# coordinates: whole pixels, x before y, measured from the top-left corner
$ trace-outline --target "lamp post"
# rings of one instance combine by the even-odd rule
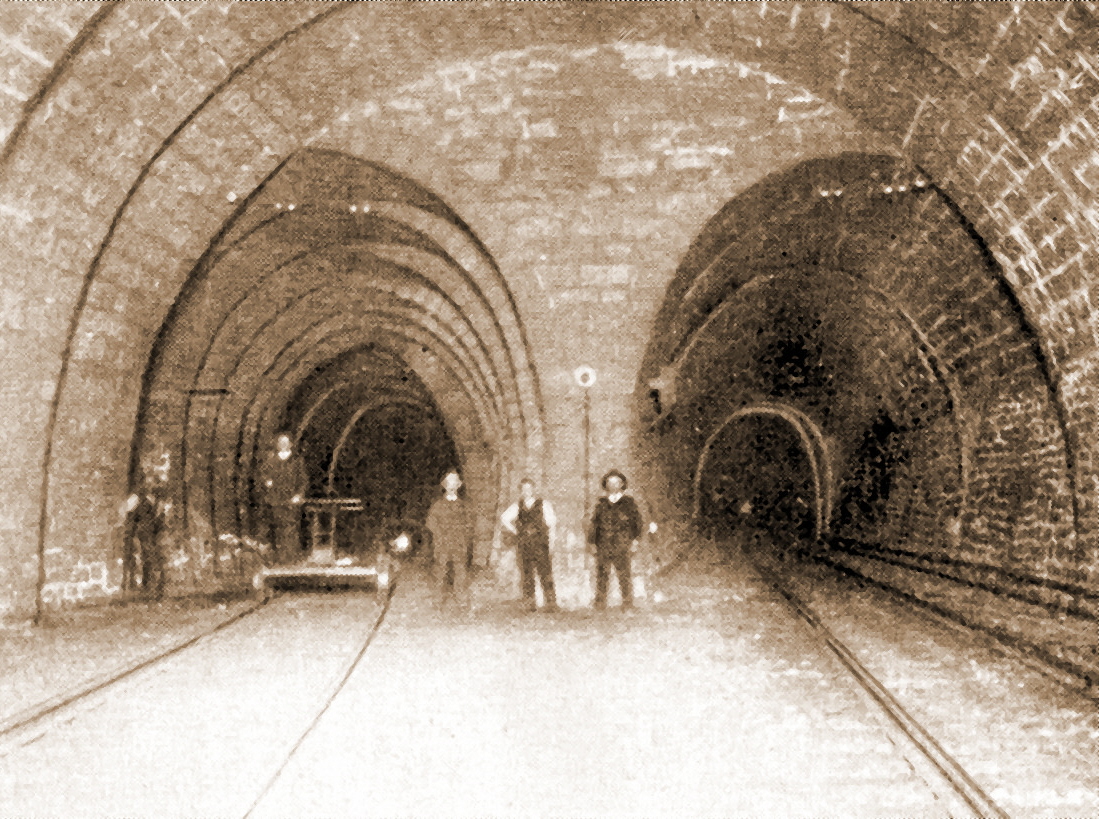
[[[594,369],[587,366],[580,366],[574,372],[576,383],[583,389],[583,444],[584,452],[583,457],[584,513],[585,519],[590,509],[591,477],[591,461],[590,457],[591,435],[591,422],[590,418],[591,410],[590,389],[596,382],[597,377]]]

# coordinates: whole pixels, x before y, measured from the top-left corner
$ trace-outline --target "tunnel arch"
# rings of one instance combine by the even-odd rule
[[[599,7],[508,10],[479,8],[443,9],[448,25],[378,7],[285,5],[261,19],[247,4],[227,4],[216,19],[127,3],[88,22],[29,104],[15,112],[19,125],[6,148],[2,192],[29,216],[7,224],[7,246],[17,249],[11,273],[35,297],[47,291],[34,277],[48,269],[56,305],[36,327],[10,327],[28,356],[10,362],[20,381],[12,395],[31,396],[35,411],[16,414],[21,449],[8,464],[41,463],[41,481],[28,490],[22,477],[8,480],[13,520],[4,535],[21,561],[37,527],[38,563],[44,566],[46,542],[66,551],[83,528],[104,535],[103,521],[55,514],[88,492],[107,501],[123,489],[126,477],[111,466],[119,447],[102,441],[129,441],[144,357],[180,284],[240,198],[276,164],[308,142],[351,147],[339,120],[353,108],[366,109],[363,89],[402,88],[421,78],[417,65],[448,67],[523,51],[532,30],[547,32],[544,40],[597,49],[614,42],[632,66],[646,54],[667,55],[666,71],[682,71],[674,61],[689,48],[695,69],[709,60],[731,59],[803,86],[852,115],[891,149],[928,170],[973,219],[1036,328],[1064,407],[1080,511],[1079,537],[1094,563],[1095,477],[1089,432],[1095,421],[1088,378],[1094,326],[1081,291],[1092,271],[1086,225],[1094,190],[1075,181],[1071,166],[1080,110],[1072,106],[1027,122],[1028,95],[1071,60],[1095,30],[1095,11],[1081,4],[1054,8],[983,8],[966,36],[935,7],[904,15],[893,7],[797,6],[613,9]],[[441,191],[475,224],[478,214],[453,198],[465,179],[445,149],[424,150],[405,132],[399,139],[357,120],[348,125],[378,146],[376,156]],[[178,48],[131,63],[103,46],[133,30],[149,31],[163,26]],[[103,393],[120,395],[121,419],[85,415]],[[73,213],[71,233],[43,240],[41,226],[61,211]],[[159,82],[166,68],[181,81],[176,94],[140,96]],[[439,36],[419,39],[395,37],[409,26],[432,28]],[[167,239],[160,224],[166,206],[179,216]],[[112,299],[129,306],[126,321],[112,321]],[[38,185],[60,168],[66,184]],[[1024,70],[1031,48],[1042,77]],[[1045,286],[1063,267],[1070,274],[1051,290]],[[374,61],[368,55],[393,52],[401,59]],[[1064,571],[1079,569],[1079,557],[1068,555]],[[1058,234],[1052,217],[1069,226]]]
[[[357,315],[350,319],[344,319],[339,311],[328,310],[328,303],[323,301],[320,312],[305,315],[315,316],[306,327],[325,340],[333,327],[362,327],[361,336],[347,335],[349,344],[364,340],[371,328],[411,342],[408,331],[418,327],[421,340],[418,345],[421,351],[442,362],[445,371],[461,385],[457,390],[466,396],[475,410],[474,416],[483,428],[496,430],[494,437],[505,446],[508,440],[506,424],[478,372],[461,354],[463,347],[461,340],[450,334],[443,335],[433,330],[434,316],[429,311],[411,314],[416,323],[410,323],[402,311],[380,308],[367,291],[354,298],[340,291],[331,295],[339,299],[342,308],[354,307]],[[242,452],[254,451],[256,442],[262,437],[263,420],[270,407],[279,405],[261,392],[256,392],[245,410],[240,429],[242,437],[238,443],[238,459]],[[299,339],[288,342],[267,365],[264,374],[272,373],[281,360],[286,359],[291,369],[300,370],[310,367],[311,341],[304,343]],[[261,345],[251,345],[240,352],[242,356],[263,355]],[[292,381],[281,391],[275,389],[271,395],[284,395],[291,389]],[[248,371],[250,367],[238,362],[233,371]],[[273,384],[285,383],[285,378],[280,376]],[[230,420],[228,428],[235,428],[238,422]],[[368,325],[363,319],[372,320]]]
[[[480,394],[488,396],[486,400],[493,409],[494,424],[499,425],[503,434],[507,437],[508,421],[493,388],[495,382],[483,358],[470,349],[467,340],[462,338],[460,328],[453,326],[454,314],[447,316],[443,310],[430,310],[430,304],[399,290],[395,292],[366,274],[353,272],[348,275],[339,277],[321,287],[311,289],[286,308],[272,315],[272,324],[262,326],[260,332],[274,338],[282,336],[279,325],[293,325],[296,321],[322,321],[306,317],[334,315],[353,306],[367,314],[377,316],[379,321],[412,320],[433,333],[427,337],[441,338],[446,346],[454,350],[459,362],[458,371],[474,385]],[[238,372],[247,371],[246,356],[252,348],[264,346],[263,335],[257,334],[231,359],[234,363],[226,378],[235,378]],[[353,289],[345,293],[342,283],[349,285]]]
[[[185,395],[208,394],[215,398],[203,421],[192,414],[193,400],[170,399],[135,441],[135,465],[150,446],[162,448],[174,427],[182,462],[177,488],[190,537],[209,542],[227,528],[238,535],[252,528],[251,476],[265,438],[284,423],[285,408],[301,379],[324,362],[370,342],[385,347],[395,342],[406,351],[388,351],[407,365],[410,349],[439,375],[426,375],[427,386],[444,396],[443,409],[471,482],[471,492],[491,520],[509,470],[524,468],[529,456],[540,449],[540,408],[534,371],[521,369],[529,354],[512,346],[522,339],[520,319],[494,311],[510,302],[499,274],[476,237],[460,238],[464,223],[427,191],[378,166],[331,151],[305,152],[287,161],[222,231],[182,291],[151,362],[141,418],[149,412],[149,399],[172,393],[172,383],[190,384]],[[339,203],[331,203],[333,185],[339,187]]]
[[[272,430],[278,425],[277,418],[281,411],[281,403],[288,389],[268,394],[257,393],[253,398],[245,415],[246,419],[257,419],[241,428],[244,436],[240,447],[241,451],[254,451],[259,440],[270,437]],[[379,333],[374,337],[405,344],[407,349],[419,348],[421,352],[440,362],[448,377],[460,385],[462,376],[470,377],[458,358],[450,360],[445,351],[430,347],[424,352],[425,344],[417,342],[407,329],[387,323],[380,322],[369,329]],[[499,426],[491,409],[476,392],[467,386],[458,386],[458,392],[474,411],[469,417],[477,419],[478,425],[488,431]],[[307,347],[296,359],[292,359],[289,369],[294,372],[304,372],[316,362],[307,357],[310,351]],[[349,345],[362,338],[354,335],[356,325],[352,324],[350,333],[343,336]],[[493,436],[502,443],[506,443],[506,437]],[[284,349],[287,355],[292,354],[292,346]],[[331,327],[325,327],[324,332],[328,333]],[[433,340],[428,336],[423,340]]]
[[[365,355],[388,361],[397,365],[401,363],[399,357],[384,348],[368,345],[351,350],[315,370],[311,378],[316,378],[329,372],[330,383],[324,384],[309,391],[304,381],[293,402],[304,408],[299,410],[300,417],[287,424],[293,430],[294,442],[297,443],[310,425],[314,416],[349,392],[353,403],[357,400],[356,393],[364,389],[363,385],[345,370],[360,366],[359,358]],[[306,390],[317,394],[301,395],[302,390]]]
[[[458,421],[454,438],[469,472],[478,464],[477,474],[485,476],[479,481],[470,481],[479,494],[479,502],[492,505],[499,490],[499,478],[493,479],[483,452],[485,441],[492,442],[491,425],[487,429],[481,414],[486,411],[482,405],[479,409],[477,393],[469,388],[452,369],[444,364],[435,375],[421,373],[429,388],[443,400],[443,413]],[[247,419],[263,415],[256,405],[264,396],[258,393],[239,409],[241,421],[222,422],[219,428],[225,431],[216,446],[210,448],[207,458],[212,479],[221,481],[222,490],[214,494],[234,499],[229,511],[236,516],[226,523],[240,527],[239,508],[248,505],[247,480],[260,459],[261,436],[251,431],[257,427]],[[297,374],[286,380],[285,394],[293,389],[294,382],[328,358],[372,338],[391,342],[402,338],[401,332],[378,327],[375,323],[352,319],[328,317],[320,320],[313,329],[314,334],[295,339],[278,352],[270,367],[279,366],[279,359],[285,360],[281,369]],[[406,336],[404,359],[422,349],[423,345]],[[214,472],[213,467],[220,459],[228,465]],[[491,490],[480,491],[486,479],[492,486]],[[471,425],[468,429],[459,421],[469,418]],[[428,359],[439,355],[428,351]]]
[[[458,374],[457,388],[476,411],[477,415],[485,419],[480,423],[494,426],[491,410],[470,386],[471,374],[442,337],[432,336],[431,331],[414,324],[393,323],[393,313],[366,309],[358,315],[370,323],[345,325],[335,328],[323,326],[331,317],[321,319],[316,325],[319,329],[319,340],[323,342],[329,335],[339,335],[335,350],[319,353],[319,359],[372,339],[377,343],[402,345],[407,349],[421,349],[426,345],[438,355],[453,359],[443,367],[445,371]],[[261,420],[239,428],[246,439],[237,438],[234,448],[235,455],[228,459],[241,464],[240,469],[249,472],[258,457],[258,449],[264,436],[259,432]],[[302,349],[301,340],[290,342],[277,353],[276,360],[263,369],[267,373],[279,358],[288,360],[290,370],[304,375],[321,362],[302,358],[312,352],[317,359],[317,351],[310,339],[306,341],[302,352],[295,354],[291,352],[295,344]],[[263,418],[268,410],[256,408],[256,402],[264,399],[261,392],[246,400],[242,410],[247,418]],[[198,464],[205,462],[206,481],[213,481],[215,455],[197,449]],[[203,437],[201,428],[189,427],[181,443],[185,444],[195,436]],[[218,404],[213,414],[215,419],[222,418],[224,397],[217,396]],[[289,392],[293,386],[294,376],[284,393]],[[234,478],[234,485],[239,485],[239,479]],[[230,422],[230,427],[234,427],[238,422]],[[247,457],[242,457],[242,452],[247,452]],[[272,431],[269,423],[268,434]],[[263,406],[269,406],[269,400]]]
[[[243,247],[237,246],[230,249],[235,253],[246,255],[255,252],[255,247],[272,241],[278,238],[269,236],[260,226],[247,226],[247,230],[242,231],[247,241]],[[292,244],[288,251],[289,255],[284,261],[276,263],[271,275],[278,273],[287,265],[300,264],[307,260],[308,253],[295,251],[299,244]],[[309,244],[317,251],[327,246],[336,249],[347,248],[347,240],[322,243],[319,248],[316,243],[320,241],[320,237],[309,237],[313,239]],[[228,322],[245,299],[252,295],[251,291],[246,291],[244,296],[234,303],[234,309],[226,313],[222,323]],[[283,211],[279,216],[273,218],[262,224],[269,225],[278,221],[284,221],[291,216]],[[232,263],[232,258],[227,251],[216,256],[219,262]],[[425,277],[412,273],[415,277],[442,292],[432,282],[432,277]],[[236,237],[229,237],[227,242],[235,245],[243,240]],[[220,328],[211,341],[211,347],[220,332]],[[484,342],[478,341],[484,350]]]
[[[814,275],[840,277],[850,282],[861,292],[880,304],[886,314],[894,318],[910,333],[919,362],[941,391],[945,409],[952,423],[959,492],[949,499],[959,518],[967,507],[974,443],[968,429],[955,413],[955,407],[964,407],[958,386],[953,376],[942,363],[924,331],[910,312],[892,296],[858,271],[823,269],[816,263]],[[786,277],[802,275],[796,268],[768,268],[755,277],[748,280],[733,292],[726,294],[701,322],[692,326],[675,349],[670,366],[680,375],[696,344],[705,343],[707,332],[720,322],[736,321],[729,313],[749,302],[753,290]],[[818,429],[810,418],[801,413],[802,423],[813,429]],[[676,388],[671,384],[673,396]],[[791,407],[790,412],[799,412]]]
[[[927,173],[893,157],[844,154],[811,160],[769,177],[726,204],[700,233],[668,289],[639,378],[638,395],[655,392],[660,401],[638,400],[639,435],[660,485],[698,485],[694,462],[660,464],[661,452],[702,452],[723,418],[710,407],[745,402],[734,389],[765,397],[781,383],[754,380],[741,362],[755,350],[778,362],[775,378],[806,354],[812,371],[799,374],[779,393],[833,395],[801,408],[822,425],[838,487],[838,529],[833,525],[833,540],[851,549],[886,548],[979,566],[1006,566],[1041,577],[1054,570],[1067,582],[1087,560],[1074,482],[1075,470],[1057,384],[1053,382],[1037,336],[984,244]],[[748,339],[763,314],[819,340],[805,350],[761,347]],[[821,418],[845,377],[855,390],[871,389],[851,407],[863,406],[861,422]],[[818,370],[845,348],[864,374],[854,381],[835,368]],[[726,367],[739,367],[726,390],[712,381]],[[847,319],[829,303],[853,303],[865,299]],[[896,326],[871,318],[873,302]],[[912,235],[934,238],[911,246]],[[825,380],[805,388],[807,375]],[[948,460],[956,479],[941,472]],[[867,432],[843,431],[851,422]],[[803,284],[781,288],[784,279]],[[1024,478],[1038,469],[1042,479]],[[888,464],[867,470],[871,461]]]
[[[435,336],[430,324],[422,316],[418,322],[400,321],[400,312],[394,312],[393,308],[379,310],[377,306],[371,307],[369,302],[363,302],[358,319],[373,320],[371,324],[363,325],[358,334],[346,335],[346,345],[355,345],[371,337],[404,339],[405,344],[430,345],[429,349],[439,350],[446,357],[455,357],[445,368],[458,374],[462,384],[475,386],[472,392],[467,385],[462,387],[483,419],[482,424],[498,426],[493,420],[494,414],[476,388],[477,381],[475,370],[468,369],[469,365],[460,355],[455,356],[461,345],[445,336]],[[258,421],[248,422],[248,418],[262,418],[264,411],[255,409],[255,403],[262,395],[258,393],[240,408],[245,414],[242,421],[229,420],[227,428],[235,428],[241,423],[240,431],[246,438],[237,440],[233,462],[240,461],[242,451],[249,452],[245,463],[254,463],[255,449],[260,439]],[[301,340],[290,340],[271,362],[259,367],[260,378],[270,376],[279,359],[286,359],[295,344],[300,348]],[[317,328],[322,340],[328,331],[323,328],[324,323],[333,321],[333,314],[322,315],[307,325],[305,329]],[[214,413],[218,428],[224,425],[226,398],[219,395]],[[253,344],[241,351],[241,359],[228,359],[233,373],[249,366],[244,363]],[[193,430],[185,436],[181,444],[189,440],[191,435],[202,434]],[[307,342],[302,354],[309,354],[311,342]],[[342,297],[346,305],[358,302]],[[415,328],[413,337],[407,334]],[[219,380],[214,383],[233,383]],[[406,325],[406,329],[400,330],[401,325]],[[416,334],[420,340],[414,341]],[[292,368],[294,358],[290,358]],[[357,323],[350,326],[361,326]]]

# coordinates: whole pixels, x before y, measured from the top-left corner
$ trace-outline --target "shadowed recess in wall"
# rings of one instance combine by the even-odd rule
[[[803,414],[822,432],[826,464],[835,478],[825,488],[832,513],[828,537],[815,548],[889,548],[981,566],[1009,567],[1020,576],[1071,581],[1086,573],[1085,555],[1076,545],[1072,463],[1067,452],[1063,415],[1043,354],[988,249],[926,173],[889,157],[846,154],[805,163],[769,177],[732,200],[702,229],[670,286],[640,375],[645,394],[638,411],[654,477],[676,502],[691,505],[690,487],[703,496],[693,504],[712,529],[719,519],[729,532],[759,526],[759,504],[746,502],[754,484],[782,481],[790,503],[805,495],[803,471],[788,448],[742,430],[715,436],[739,408],[777,401]],[[789,524],[797,529],[804,515],[791,510]],[[736,474],[742,489],[722,486]]]

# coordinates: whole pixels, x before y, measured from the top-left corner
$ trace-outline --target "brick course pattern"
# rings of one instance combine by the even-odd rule
[[[6,263],[0,296],[0,363],[7,377],[0,404],[11,428],[0,464],[0,606],[15,617],[32,610],[41,554],[48,579],[63,579],[79,561],[102,560],[116,550],[105,516],[125,491],[144,375],[169,312],[213,242],[244,201],[285,159],[311,145],[380,164],[438,194],[479,238],[501,272],[530,346],[506,342],[508,355],[527,356],[545,413],[542,446],[534,455],[574,535],[583,511],[575,365],[600,362],[599,391],[593,395],[594,469],[642,463],[631,421],[649,330],[665,331],[662,301],[679,302],[674,271],[711,215],[756,181],[806,160],[846,152],[900,156],[905,168],[921,170],[981,240],[967,244],[940,215],[908,214],[920,224],[887,253],[880,276],[915,282],[921,265],[952,248],[991,255],[963,281],[923,277],[933,297],[890,285],[946,371],[989,373],[1002,384],[957,425],[971,436],[968,495],[980,512],[962,523],[966,548],[998,561],[1005,537],[1024,543],[1011,565],[1095,584],[1099,476],[1094,451],[1097,332],[1091,302],[1096,273],[1099,95],[1095,4],[749,4],[458,6],[297,3],[126,4],[78,35],[97,9],[90,4],[26,4],[34,13],[5,8],[0,18],[11,58],[8,84],[19,90],[0,123],[24,122],[0,165],[0,236]],[[828,250],[836,267],[849,265],[869,242],[885,251],[892,239],[854,231]],[[1012,474],[1039,474],[1043,489],[1011,511],[1019,487]],[[932,306],[961,299],[967,306],[945,319]],[[508,407],[507,385],[483,392]],[[1023,390],[1014,404],[1003,399],[1009,384]]]

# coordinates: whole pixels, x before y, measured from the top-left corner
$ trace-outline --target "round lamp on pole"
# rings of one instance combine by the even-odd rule
[[[583,390],[583,442],[584,452],[583,457],[584,473],[583,480],[585,500],[584,507],[585,520],[590,510],[591,474],[590,444],[591,440],[590,427],[590,388],[596,383],[597,377],[596,371],[588,366],[579,366],[574,372],[575,381]]]

